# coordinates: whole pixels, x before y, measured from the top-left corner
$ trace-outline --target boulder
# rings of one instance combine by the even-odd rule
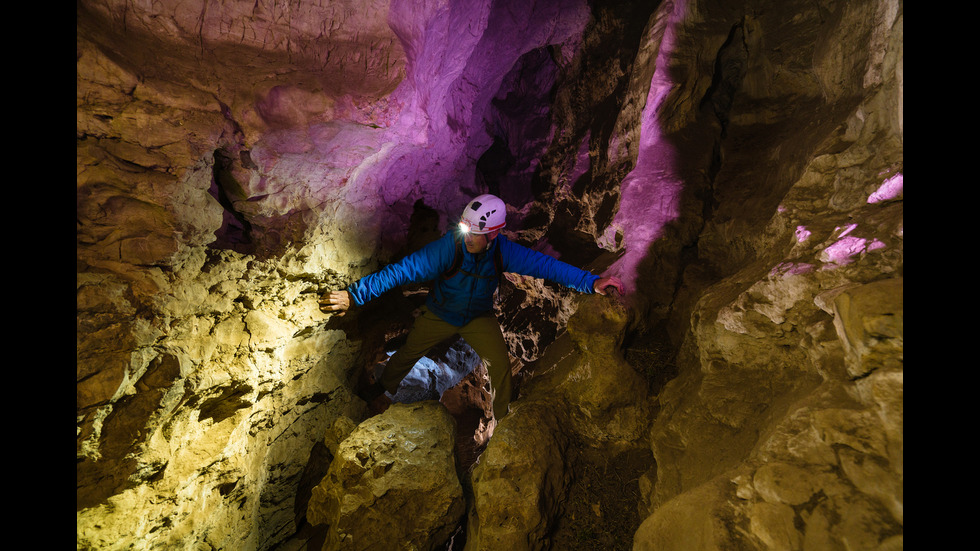
[[[550,549],[550,539],[574,474],[568,460],[570,446],[582,445],[599,450],[620,450],[642,444],[649,414],[646,408],[646,381],[623,359],[620,349],[628,318],[625,306],[602,295],[587,295],[578,300],[578,308],[568,321],[568,331],[547,349],[541,359],[529,368],[533,373],[519,399],[511,404],[511,412],[499,421],[487,446],[472,474],[473,498],[468,523],[466,550],[526,549]]]
[[[411,404],[395,403],[382,414],[365,420],[339,444],[326,476],[313,490],[306,515],[311,525],[327,525],[326,549],[386,549],[427,550],[436,549],[450,538],[465,513],[463,491],[457,475],[455,455],[455,422],[442,404],[436,401],[424,401]]]
[[[900,369],[903,363],[903,300],[904,278],[892,278],[850,288],[840,293],[833,301],[835,317],[834,323],[844,348],[848,372],[852,377],[862,377],[879,368]]]
[[[564,434],[564,421],[560,409],[546,402],[513,403],[511,412],[498,422],[490,442],[472,473],[473,498],[467,524],[466,551],[494,551],[504,549],[514,551],[548,549],[547,538],[552,529],[571,475],[566,468],[564,460],[568,439]]]

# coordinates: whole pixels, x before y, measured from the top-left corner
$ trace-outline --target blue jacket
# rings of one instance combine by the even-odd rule
[[[584,293],[592,293],[598,276],[513,242],[499,233],[485,253],[473,254],[462,247],[462,264],[456,274],[446,279],[441,276],[453,265],[457,249],[455,229],[419,250],[350,285],[347,290],[356,304],[361,305],[400,285],[435,280],[425,306],[439,318],[455,326],[462,326],[478,316],[492,310],[494,293],[499,282],[494,260],[495,248],[500,248],[502,271],[549,280]]]

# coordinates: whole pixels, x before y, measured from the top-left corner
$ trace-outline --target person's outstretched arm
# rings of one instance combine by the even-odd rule
[[[428,244],[421,249],[382,269],[363,278],[352,284],[345,290],[328,292],[322,295],[319,301],[319,307],[322,312],[342,315],[354,304],[361,306],[367,302],[400,285],[427,281],[435,278],[452,263],[457,248],[451,231],[439,239]]]
[[[624,289],[622,282],[617,277],[601,277],[576,267],[545,254],[510,241],[505,238],[497,245],[505,248],[502,250],[503,270],[511,272],[552,281],[583,293],[595,293],[606,295],[608,287],[613,287],[623,295]]]

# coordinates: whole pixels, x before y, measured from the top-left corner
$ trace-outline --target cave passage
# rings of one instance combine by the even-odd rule
[[[344,537],[376,549],[399,540],[439,549],[681,549],[697,534],[705,549],[902,549],[903,511],[903,1],[895,0],[749,2],[572,0],[384,0],[377,2],[251,2],[80,0],[76,7],[77,153],[76,228],[76,544],[79,549],[191,548],[271,550],[337,548]],[[362,379],[377,377],[412,325],[429,291],[425,283],[395,289],[342,317],[323,313],[317,299],[382,269],[445,234],[473,196],[492,192],[506,201],[508,239],[596,274],[624,279],[626,295],[604,297],[506,273],[493,307],[513,362],[512,412],[494,426],[486,369],[467,342],[449,338],[415,365],[385,413],[376,416],[357,394]]]

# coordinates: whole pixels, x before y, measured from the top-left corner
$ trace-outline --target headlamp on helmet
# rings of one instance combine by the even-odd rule
[[[459,223],[461,233],[488,234],[501,229],[506,226],[506,207],[502,200],[493,195],[485,194],[474,199],[465,207]]]

